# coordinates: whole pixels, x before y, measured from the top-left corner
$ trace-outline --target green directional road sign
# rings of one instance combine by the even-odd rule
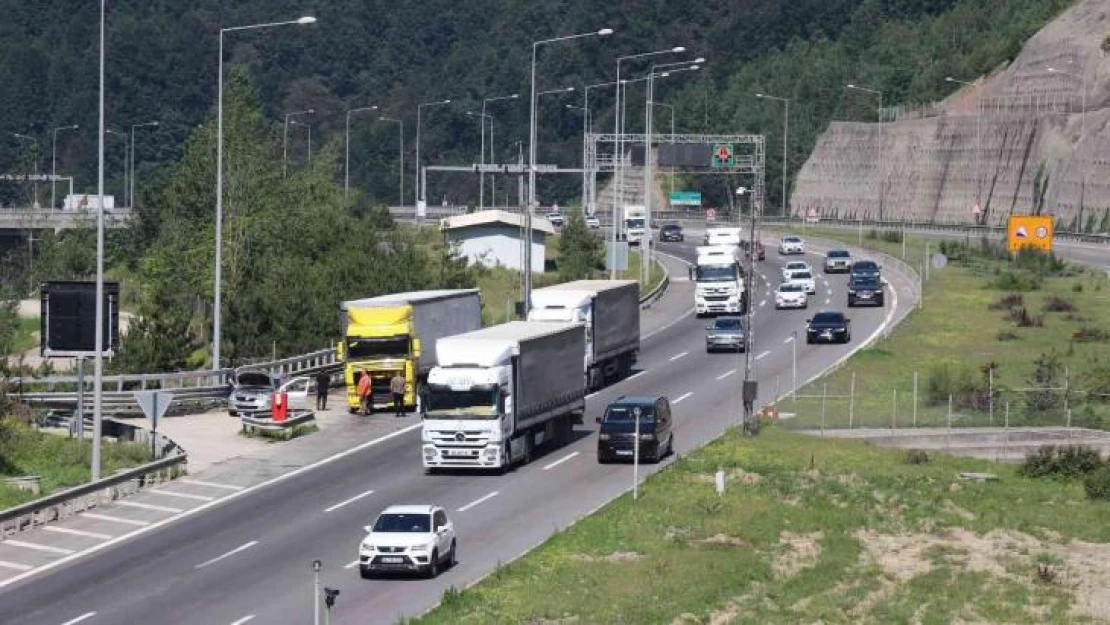
[[[715,144],[713,148],[712,157],[712,167],[717,168],[736,167],[735,153],[732,144]]]
[[[702,201],[700,192],[692,191],[675,191],[670,193],[670,205],[701,206]]]

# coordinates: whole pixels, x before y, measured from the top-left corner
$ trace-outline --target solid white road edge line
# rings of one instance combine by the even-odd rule
[[[475,507],[476,506],[498,495],[500,491],[494,491],[457,509],[457,512],[464,512]]]
[[[686,319],[691,313],[695,312],[695,307],[690,307],[675,318],[661,327],[654,330],[645,335],[641,336],[641,341],[644,341],[659,333],[668,329],[674,325]],[[664,256],[681,263],[689,267],[692,263],[676,256],[660,251],[655,251],[655,256]]]
[[[785,344],[788,344],[794,340],[793,337],[794,336],[790,336],[783,340],[784,345]]]
[[[762,352],[756,356],[756,360],[760,360],[767,356],[772,352],[769,351],[766,351]]]
[[[72,529],[68,528],[53,526],[43,526],[43,531],[79,536],[103,540],[110,540],[113,536],[106,534]]]
[[[343,566],[344,569],[349,569],[353,568],[359,564],[359,560],[357,559]]]
[[[580,453],[578,450],[567,455],[560,459],[550,463],[542,468],[544,470],[549,470],[579,455]]]
[[[690,392],[687,392],[673,401],[672,404],[675,404],[679,403],[688,398],[694,393]]]
[[[23,564],[0,560],[0,568],[7,568],[16,570],[21,571],[25,571],[29,570],[33,568],[32,566]]]
[[[241,486],[228,485],[191,479],[189,478],[178,478],[176,482],[206,487],[230,490],[235,491],[243,490],[245,488]]]
[[[128,519],[103,514],[86,512],[78,515],[78,518],[87,518],[123,524],[138,526],[146,526],[151,523],[147,521]]]
[[[80,622],[84,621],[98,614],[94,611],[90,611],[82,615],[70,620],[65,622],[61,625],[73,625]]]
[[[340,502],[324,510],[325,513],[333,511],[374,493],[374,490],[368,490],[346,500]]]
[[[734,368],[716,377],[717,381],[722,380],[736,373],[737,369]]]
[[[689,353],[688,351],[684,351],[671,357],[669,360],[673,362],[684,357],[688,355]]]
[[[66,555],[75,554],[74,550],[44,545],[22,541],[9,539],[2,541],[2,544],[51,553]]]
[[[208,502],[169,518],[165,519],[60,559],[13,577],[0,581],[0,589],[50,569],[68,564],[80,558],[126,541],[146,533],[248,494],[286,480],[369,448],[420,428],[421,424],[417,423],[386,435],[361,444],[287,473],[275,477],[253,486],[247,487],[226,497]]]
[[[251,614],[244,617],[231,623],[231,625],[242,625],[254,619],[255,615]]]
[[[252,547],[258,544],[258,541],[254,540],[246,543],[212,559],[205,561],[195,566],[195,569],[200,569],[206,567]]]

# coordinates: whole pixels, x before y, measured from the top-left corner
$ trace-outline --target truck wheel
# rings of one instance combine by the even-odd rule
[[[521,463],[522,465],[531,463],[533,455],[533,435],[530,433],[526,435],[524,442],[524,455]]]

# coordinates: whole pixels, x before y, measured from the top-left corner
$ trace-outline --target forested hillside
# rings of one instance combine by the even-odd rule
[[[778,104],[752,98],[756,90],[792,99],[791,161],[799,165],[828,119],[874,118],[874,102],[842,88],[852,80],[884,91],[884,103],[918,102],[949,92],[944,75],[975,76],[1014,56],[1022,41],[1069,3],[1063,0],[763,0],[687,2],[449,1],[323,0],[234,3],[216,1],[125,0],[109,3],[107,46],[108,126],[125,133],[132,124],[158,120],[162,126],[136,132],[139,186],[145,191],[161,180],[152,171],[180,156],[188,132],[205,119],[215,102],[219,28],[315,15],[318,24],[227,34],[225,43],[227,63],[248,68],[269,121],[279,123],[287,112],[315,108],[313,142],[341,141],[347,108],[376,104],[384,114],[406,120],[406,201],[411,203],[416,103],[451,98],[453,105],[427,110],[422,127],[422,159],[427,163],[471,163],[479,153],[477,118],[465,115],[487,97],[527,91],[531,41],[610,26],[616,34],[543,47],[539,67],[539,88],[578,86],[577,93],[544,100],[541,110],[541,161],[577,164],[582,117],[562,105],[581,105],[581,86],[614,79],[616,57],[678,45],[709,60],[704,70],[660,84],[657,100],[678,105],[678,130],[765,132],[769,146],[780,140],[781,114]],[[0,111],[0,171],[50,170],[51,129],[74,123],[82,129],[59,133],[59,171],[76,172],[79,189],[94,188],[97,60],[97,4],[70,0],[0,1]],[[352,125],[352,182],[380,202],[396,203],[397,128],[370,115],[356,116]],[[521,100],[494,104],[496,153],[500,159],[516,159],[516,141],[527,138],[527,105]],[[430,179],[428,200],[474,201],[477,187],[469,176]],[[108,137],[108,191],[121,195],[124,145],[117,137]],[[567,178],[544,181],[539,195],[547,202],[575,199],[577,184]],[[779,151],[768,149],[768,205],[780,205]],[[591,101],[598,128],[611,128],[611,94],[594,91]],[[306,152],[304,130],[291,130],[290,153],[299,162]],[[642,128],[643,105],[628,107],[631,129]],[[20,202],[19,189],[0,187],[0,203]],[[39,145],[11,137],[16,132],[40,137]],[[647,63],[629,63],[628,73],[645,72]],[[630,91],[630,103],[642,102],[642,92]],[[663,110],[659,126],[670,126]]]

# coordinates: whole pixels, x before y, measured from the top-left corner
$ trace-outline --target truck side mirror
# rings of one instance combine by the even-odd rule
[[[336,346],[336,354],[337,360],[342,361],[345,357],[345,341],[339,341]]]
[[[421,353],[421,340],[416,338],[412,339],[412,349],[414,357],[420,358]]]

